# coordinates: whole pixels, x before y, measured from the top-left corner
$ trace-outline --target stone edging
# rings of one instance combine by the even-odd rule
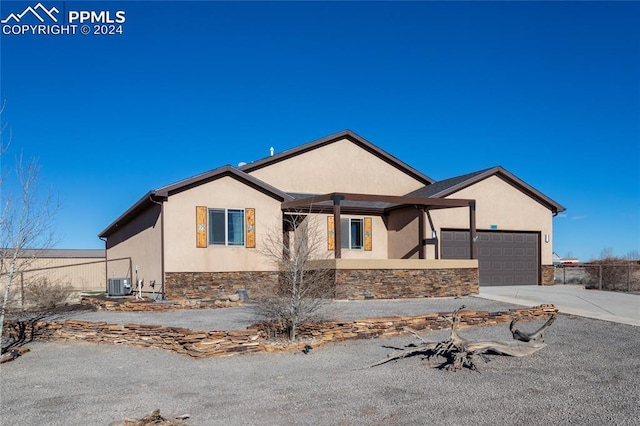
[[[169,302],[137,301],[129,301],[121,302],[110,300],[104,300],[92,297],[82,297],[80,304],[96,306],[98,310],[115,311],[142,312],[164,312],[188,309],[204,309],[234,307],[241,306],[242,302],[238,301],[222,300],[173,300]]]
[[[266,333],[256,325],[245,330],[225,331],[193,331],[185,328],[130,324],[124,325],[73,320],[39,324],[38,329],[42,337],[51,339],[80,340],[88,342],[110,344],[121,344],[142,347],[154,347],[196,358],[227,356],[255,352],[298,351],[309,345],[315,347],[329,342],[371,338],[396,336],[407,333],[403,327],[409,327],[415,330],[441,330],[450,328],[449,313],[431,313],[412,316],[398,316],[350,321],[339,321],[305,326],[300,328],[299,335],[302,342],[277,344],[265,338]],[[558,312],[555,306],[546,304],[530,308],[524,308],[501,312],[490,313],[486,311],[461,311],[460,315],[462,327],[483,325],[487,326],[510,322],[514,317],[521,321],[530,321],[542,319]]]

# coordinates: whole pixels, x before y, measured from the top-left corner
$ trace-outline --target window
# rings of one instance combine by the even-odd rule
[[[209,245],[245,246],[245,212],[241,209],[208,209],[208,237]]]
[[[363,249],[363,219],[343,218],[340,219],[341,237],[341,248],[352,249]]]

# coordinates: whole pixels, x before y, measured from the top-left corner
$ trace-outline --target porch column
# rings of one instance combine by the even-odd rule
[[[287,215],[283,215],[282,227],[283,247],[283,251],[282,253],[283,259],[287,259],[290,252],[290,231],[291,223],[289,219],[287,219]]]
[[[476,242],[477,238],[476,227],[476,201],[469,201],[469,212],[470,234],[470,259],[477,259],[477,247]]]
[[[341,214],[340,205],[340,201],[346,198],[342,195],[337,194],[332,197],[333,201],[334,230],[335,233],[334,238],[335,243],[334,252],[335,259],[341,259],[341,233],[340,212]]]
[[[420,207],[419,221],[418,225],[420,226],[418,231],[419,235],[419,249],[418,251],[419,255],[419,259],[426,259],[426,241],[427,237],[425,233],[426,233],[425,218],[425,209]]]
[[[435,259],[439,259],[439,244],[438,239],[433,222],[429,209],[425,209],[425,212],[430,225],[431,235],[430,243],[434,245],[435,255]]]

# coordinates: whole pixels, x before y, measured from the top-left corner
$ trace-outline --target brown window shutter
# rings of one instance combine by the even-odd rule
[[[371,251],[372,249],[372,218],[370,217],[365,217],[364,220],[364,250],[367,251]]]
[[[245,208],[246,233],[245,247],[250,248],[256,248],[255,229],[255,208]]]
[[[335,232],[334,217],[332,216],[327,216],[327,234],[328,250],[333,251],[331,250],[335,250]]]
[[[207,206],[196,206],[196,248],[207,248]]]

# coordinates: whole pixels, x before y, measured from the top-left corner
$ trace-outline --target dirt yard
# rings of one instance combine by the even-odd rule
[[[412,336],[330,344],[304,353],[256,354],[197,360],[157,349],[69,342],[38,342],[30,345],[31,352],[1,367],[1,401],[0,416],[3,425],[119,425],[127,418],[142,418],[158,408],[164,417],[188,415],[185,425],[357,425],[420,424],[441,423],[454,425],[481,424],[528,424],[635,425],[640,415],[637,397],[640,392],[640,328],[561,314],[546,334],[547,347],[525,358],[490,356],[490,363],[480,363],[480,373],[465,370],[455,373],[439,370],[417,356],[368,369],[364,367],[416,341]],[[462,336],[483,339],[509,339],[508,326],[463,329]],[[443,340],[447,332],[422,334],[427,340]],[[199,315],[212,314],[204,309]]]

